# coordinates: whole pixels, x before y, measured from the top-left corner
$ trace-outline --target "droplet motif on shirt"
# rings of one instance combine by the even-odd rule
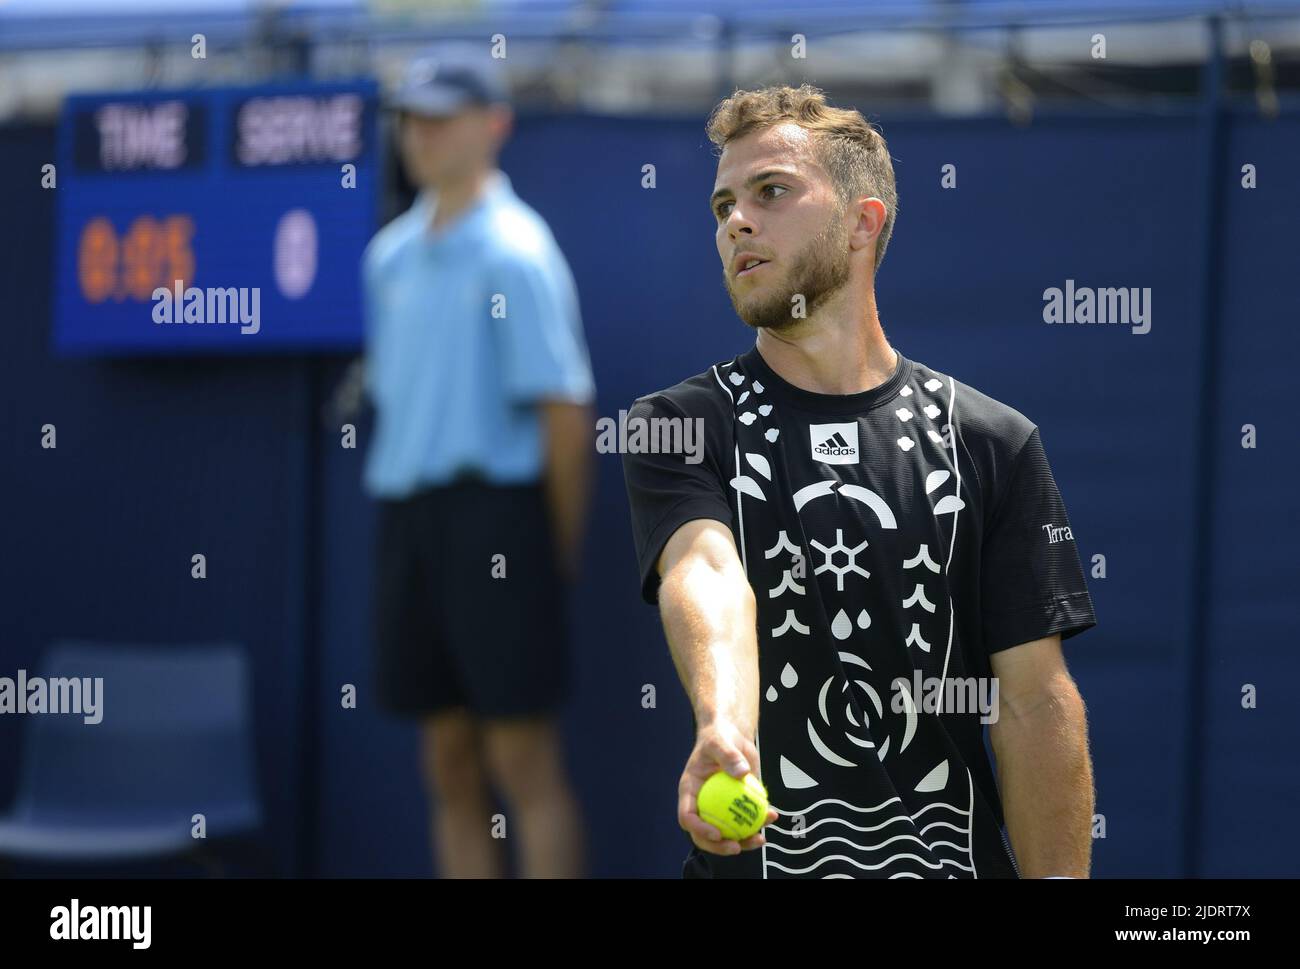
[[[837,614],[832,623],[831,629],[836,638],[840,640],[846,640],[852,633],[853,625],[847,613],[842,608]]]

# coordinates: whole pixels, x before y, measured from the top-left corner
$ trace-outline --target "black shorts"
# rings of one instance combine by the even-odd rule
[[[751,878],[758,879],[763,877],[761,849],[752,849],[733,856],[722,856],[703,853],[692,842],[688,855],[683,864],[682,879],[738,879]]]
[[[389,712],[405,716],[422,716],[460,706],[483,718],[552,716],[567,698],[569,679],[564,584],[559,577],[544,493],[539,485],[501,486],[469,482],[425,489],[404,500],[379,501],[375,571],[376,671],[379,703]]]

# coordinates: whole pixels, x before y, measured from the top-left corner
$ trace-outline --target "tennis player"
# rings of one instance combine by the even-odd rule
[[[1022,413],[897,350],[883,332],[873,286],[898,212],[895,180],[885,140],[857,111],[831,108],[820,91],[806,85],[737,92],[715,108],[706,131],[720,152],[711,202],[724,281],[737,315],[757,334],[753,347],[687,380],[636,400],[628,419],[697,421],[706,436],[703,462],[663,453],[626,453],[624,464],[644,599],[658,603],[670,651],[693,707],[697,738],[680,778],[677,819],[692,841],[685,877],[1088,877],[1094,797],[1083,703],[1063,660],[1061,642],[1097,624],[1075,541],[1037,426]],[[702,782],[716,770],[759,774],[772,795],[768,826],[744,843],[726,839],[697,816],[695,799]],[[986,723],[997,764],[996,778],[983,742]]]

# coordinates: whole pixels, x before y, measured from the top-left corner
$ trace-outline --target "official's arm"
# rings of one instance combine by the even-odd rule
[[[555,400],[544,400],[539,403],[544,442],[544,484],[560,570],[567,579],[574,579],[577,574],[591,490],[594,414],[591,405]]]

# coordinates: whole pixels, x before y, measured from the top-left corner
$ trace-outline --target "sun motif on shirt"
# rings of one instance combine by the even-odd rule
[[[823,554],[826,560],[813,571],[815,575],[830,570],[836,575],[837,591],[844,592],[844,575],[854,573],[870,579],[870,573],[857,564],[856,556],[869,546],[866,540],[851,549],[843,543],[843,529],[836,528],[836,543],[828,547],[812,538],[809,544]],[[836,566],[834,557],[836,553],[843,553],[848,561],[844,566]]]

